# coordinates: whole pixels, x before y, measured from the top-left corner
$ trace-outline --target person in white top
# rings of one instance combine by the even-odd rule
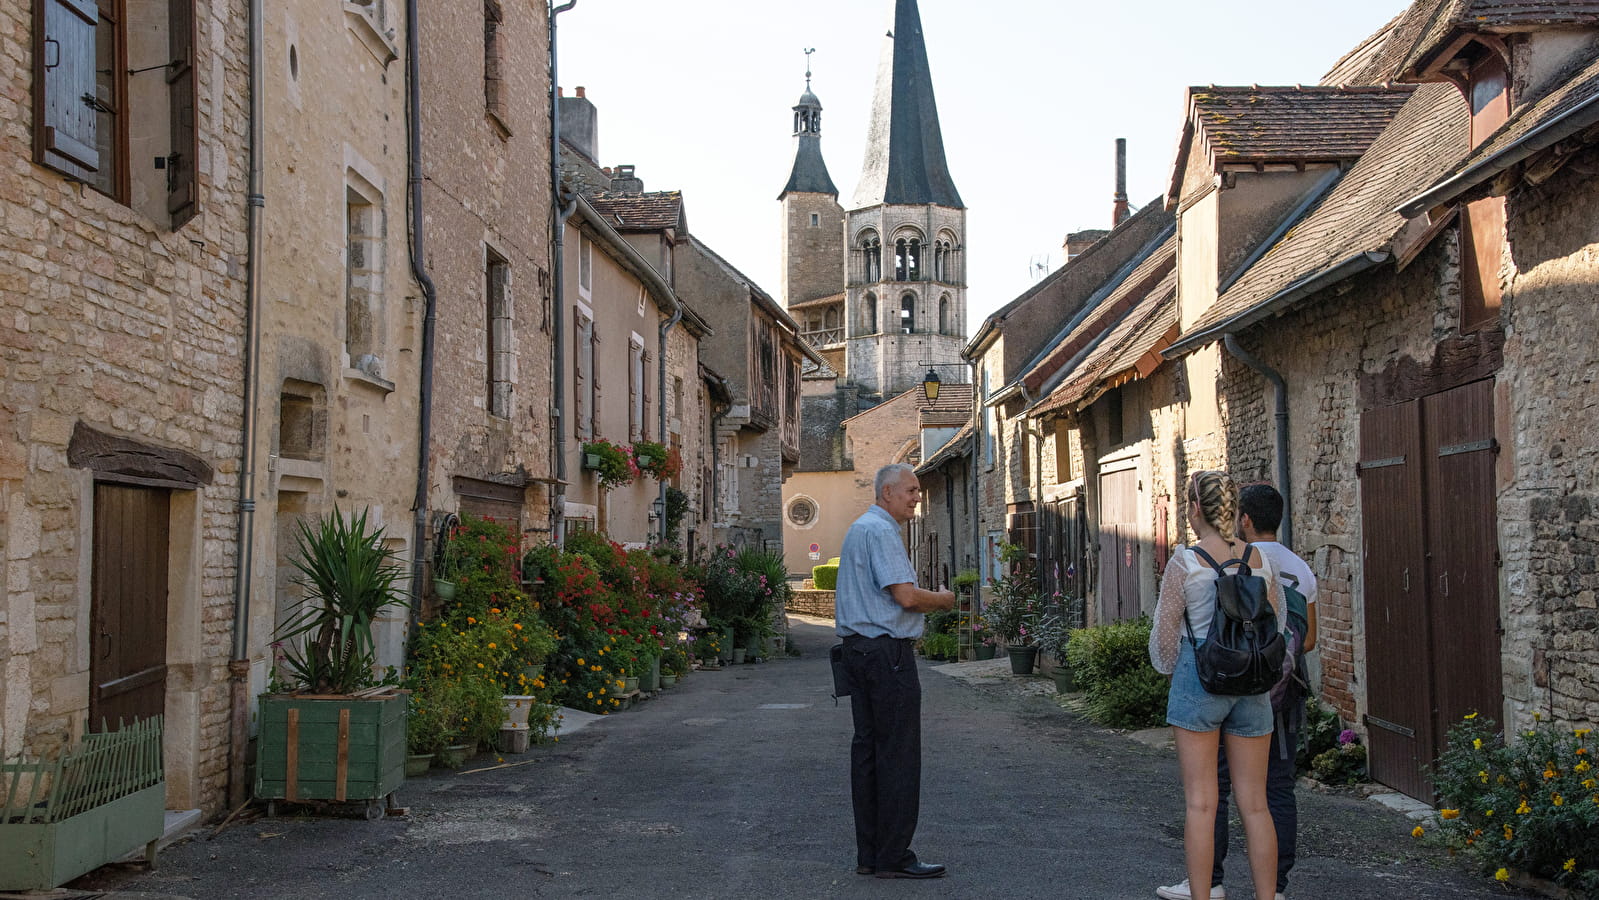
[[[1216,608],[1215,570],[1185,546],[1174,553],[1164,573],[1148,652],[1156,670],[1172,676],[1166,719],[1174,728],[1185,799],[1184,850],[1188,884],[1209,884],[1214,852],[1214,822],[1218,804],[1217,758],[1223,741],[1232,768],[1234,793],[1245,829],[1250,866],[1257,897],[1273,897],[1276,880],[1277,840],[1265,793],[1273,718],[1269,694],[1226,696],[1209,694],[1199,682],[1193,645],[1184,626],[1185,610],[1194,642],[1204,642]],[[1238,492],[1233,480],[1224,471],[1194,471],[1187,482],[1188,520],[1197,540],[1194,547],[1230,567],[1245,559],[1267,582],[1270,601],[1280,623],[1286,620],[1275,570],[1261,552],[1237,538]]]

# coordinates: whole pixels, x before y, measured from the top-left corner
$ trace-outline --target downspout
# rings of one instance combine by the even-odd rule
[[[659,331],[659,391],[657,399],[660,429],[658,435],[664,446],[667,442],[668,417],[667,412],[667,380],[668,370],[667,361],[668,339],[669,333],[683,319],[683,305],[673,296],[673,312],[670,318],[661,324]],[[664,546],[666,538],[667,483],[664,478],[658,481],[659,516],[657,523],[659,542]]]
[[[712,543],[716,538],[715,529],[719,507],[720,455],[720,426],[727,415],[732,411],[733,403],[722,404],[721,410],[713,414],[712,422],[711,445],[712,451],[711,508],[708,512]],[[718,376],[718,380],[731,397],[731,390],[725,378]]]
[[[979,479],[981,456],[986,446],[985,426],[986,420],[983,414],[983,400],[977,359],[970,362],[973,388],[973,411],[975,426],[975,439],[970,457],[969,475],[971,496],[972,557],[976,568],[982,570],[981,513]],[[978,584],[972,605],[974,613],[981,613],[981,583]]]
[[[420,112],[419,11],[418,0],[407,0],[406,10],[407,50],[407,116],[408,136],[407,155],[411,226],[410,260],[412,273],[423,291],[425,307],[420,368],[419,413],[419,442],[415,492],[412,546],[410,621],[414,629],[420,613],[428,546],[429,480],[431,461],[431,418],[433,394],[433,368],[437,319],[437,289],[426,269]]]
[[[577,209],[576,198],[565,202],[561,190],[560,163],[560,106],[558,92],[557,16],[575,7],[579,0],[569,0],[565,5],[551,9],[549,21],[549,56],[551,115],[551,148],[550,152],[552,203],[556,218],[553,225],[552,270],[553,313],[552,318],[553,365],[551,426],[555,481],[551,504],[551,542],[558,546],[563,542],[565,492],[567,473],[567,452],[565,423],[565,403],[564,250],[564,230],[567,222]]]
[[[263,65],[263,0],[250,0],[248,16],[249,44],[249,158],[247,216],[246,332],[241,465],[238,498],[238,546],[236,562],[232,659],[228,663],[230,686],[229,806],[236,809],[247,801],[246,764],[250,718],[249,601],[252,594],[253,524],[255,507],[256,415],[259,398],[259,304],[261,293],[261,221],[264,208],[262,142],[264,116]]]
[[[957,555],[956,533],[957,529],[954,505],[954,481],[952,473],[947,464],[942,467],[945,483],[945,489],[944,494],[948,508],[949,530],[949,552],[950,582],[961,571]]]
[[[1246,366],[1264,377],[1272,384],[1275,394],[1275,426],[1276,486],[1284,500],[1284,514],[1278,532],[1279,541],[1286,546],[1292,548],[1290,466],[1288,441],[1289,414],[1285,380],[1279,373],[1246,352],[1231,332],[1222,336],[1228,352]]]

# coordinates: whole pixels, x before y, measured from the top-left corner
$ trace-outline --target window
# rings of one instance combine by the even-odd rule
[[[905,334],[915,333],[916,317],[916,307],[917,299],[915,294],[907,293],[902,296],[900,315],[900,331]]]
[[[379,239],[381,210],[373,200],[352,184],[346,185],[346,294],[345,345],[348,367],[382,378],[382,247]]]
[[[575,436],[580,439],[587,439],[593,436],[595,396],[597,390],[594,385],[594,335],[593,322],[583,307],[575,307],[573,337],[574,344],[573,389],[573,419]]]
[[[788,519],[794,526],[803,528],[812,524],[816,519],[818,510],[816,504],[811,499],[804,497],[798,497],[790,502],[787,512]]]
[[[923,246],[920,238],[916,237],[898,238],[895,243],[896,257],[896,281],[914,281],[923,280],[922,263]]]
[[[810,214],[810,223],[811,227],[820,227],[820,218],[819,214],[814,212]]]
[[[863,232],[860,239],[861,281],[867,283],[877,282],[882,278],[881,242],[875,232],[868,230]]]
[[[166,220],[176,230],[198,212],[195,50],[193,0],[138,4],[130,17],[124,0],[39,0],[36,4],[33,62],[36,114],[34,118],[34,161],[84,183],[155,220]]]
[[[325,391],[321,385],[286,378],[281,388],[277,455],[289,459],[315,461],[322,460],[326,434]]]
[[[642,337],[633,335],[629,345],[629,440],[639,440],[647,437],[647,407],[646,385],[647,379],[646,358]]]
[[[1467,203],[1460,220],[1462,294],[1460,327],[1463,332],[1476,330],[1497,320],[1502,302],[1500,275],[1506,231],[1505,202],[1504,197],[1488,197]],[[1503,58],[1494,49],[1483,47],[1483,55],[1469,70],[1467,91],[1471,109],[1471,139],[1473,146],[1480,144],[1504,124],[1509,115],[1508,70]]]
[[[862,307],[862,317],[860,325],[861,329],[860,333],[866,335],[878,333],[877,297],[869,292],[864,295]]]
[[[938,333],[947,335],[952,333],[950,329],[950,297],[947,293],[940,297],[938,311]]]
[[[483,12],[484,22],[484,81],[485,111],[504,136],[509,137],[510,131],[506,124],[507,119],[502,74],[502,51],[500,31],[504,23],[503,11],[500,0],[485,0]]]
[[[1055,422],[1055,442],[1056,484],[1066,484],[1073,480],[1072,461],[1070,438],[1070,430],[1067,420],[1058,418]]]
[[[685,399],[685,388],[683,378],[679,376],[674,376],[670,424],[673,434],[681,434]]]
[[[578,285],[580,294],[586,298],[590,296],[592,291],[592,242],[584,235],[580,240],[578,267]]]
[[[987,406],[985,401],[984,412],[984,438],[983,451],[984,463],[989,469],[993,468],[995,457],[995,442],[997,426],[997,420],[993,406]],[[985,369],[982,374],[981,394],[984,401],[989,397],[990,381],[989,373]]]
[[[501,418],[510,418],[512,409],[513,383],[512,316],[510,290],[510,269],[506,261],[490,249],[487,253],[485,279],[486,351],[486,401],[489,414]]]

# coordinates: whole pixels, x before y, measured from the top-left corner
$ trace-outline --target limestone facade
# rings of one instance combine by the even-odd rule
[[[223,801],[227,775],[229,680],[244,377],[247,110],[234,99],[247,95],[246,22],[233,7],[195,0],[185,20],[133,9],[124,26],[161,43],[191,27],[184,69],[194,80],[194,150],[170,145],[168,93],[137,82],[122,85],[126,116],[155,129],[132,129],[126,151],[118,151],[109,121],[77,120],[78,160],[97,149],[96,170],[67,177],[44,163],[42,123],[35,120],[37,50],[48,37],[65,53],[51,77],[95,78],[94,27],[76,45],[44,27],[25,3],[0,8],[0,54],[10,61],[0,76],[0,215],[0,495],[0,757],[44,754],[77,737],[111,693],[96,687],[96,660],[115,650],[95,595],[116,588],[124,568],[160,562],[164,574],[144,596],[156,666],[164,664],[165,699],[153,711],[166,715],[167,806],[216,811]],[[152,510],[151,528],[165,528],[166,540],[135,530],[153,542],[133,560],[94,538],[118,492]],[[192,178],[194,193],[175,219],[166,175],[136,162],[167,155],[175,179]],[[126,50],[144,49],[136,36]]]

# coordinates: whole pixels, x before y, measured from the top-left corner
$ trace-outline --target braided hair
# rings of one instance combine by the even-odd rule
[[[1217,470],[1200,470],[1192,473],[1189,482],[1189,498],[1198,502],[1203,519],[1218,531],[1223,540],[1230,544],[1235,543],[1239,506],[1239,494],[1236,484],[1227,473]]]

